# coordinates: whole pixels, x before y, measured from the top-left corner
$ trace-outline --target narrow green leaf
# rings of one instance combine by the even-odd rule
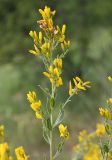
[[[51,110],[50,101],[51,100],[47,99],[47,102],[46,107],[49,115],[51,112]]]
[[[50,130],[52,130],[52,127],[51,122],[49,117],[47,120],[47,128]]]
[[[108,153],[109,152],[109,148],[108,143],[106,143],[103,145],[103,149],[104,153]]]
[[[49,144],[50,144],[50,142],[47,134],[45,134],[47,133],[43,131],[43,136],[45,141]]]
[[[55,99],[53,98],[51,98],[50,103],[51,108],[54,108],[55,103]]]
[[[55,127],[63,121],[64,115],[64,110],[60,110],[60,111],[56,120],[53,126],[53,129]]]
[[[111,128],[109,124],[106,124],[105,129],[108,135],[112,134],[111,133]]]

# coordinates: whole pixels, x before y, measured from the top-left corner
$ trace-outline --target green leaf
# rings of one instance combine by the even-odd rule
[[[63,148],[64,143],[63,139],[58,145],[58,152],[61,153]]]
[[[46,107],[49,114],[51,114],[52,110],[54,107],[55,103],[55,99],[53,98],[49,98],[51,99],[47,99],[47,102]]]
[[[62,151],[64,143],[64,141],[62,139],[61,141],[58,145],[58,148],[53,158],[55,159],[59,156]]]
[[[108,135],[112,134],[111,133],[111,128],[109,124],[106,124],[105,129]]]
[[[60,111],[56,120],[53,126],[53,129],[55,127],[63,121],[64,115],[64,110],[60,110]]]
[[[45,124],[46,124],[43,120],[43,136],[45,140],[49,145],[50,143],[49,132]]]
[[[49,145],[50,143],[49,130],[48,131],[46,120],[44,120],[42,121],[43,127],[43,136],[45,140]]]
[[[50,101],[51,100],[47,99],[47,102],[46,107],[49,115],[51,112],[51,110]]]
[[[44,129],[43,131],[43,136],[45,140],[48,144],[50,144],[50,140],[48,135]]]
[[[55,99],[53,98],[51,98],[50,103],[51,108],[54,108],[55,104]]]
[[[50,130],[52,130],[52,127],[51,122],[49,117],[47,120],[47,128]]]
[[[108,143],[106,143],[103,145],[103,149],[104,153],[108,153],[109,152],[109,148]]]

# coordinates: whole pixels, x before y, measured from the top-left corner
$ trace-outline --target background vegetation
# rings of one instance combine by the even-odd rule
[[[32,0],[0,0],[0,75],[0,123],[5,124],[6,130],[6,136],[13,148],[19,145],[23,145],[31,156],[31,159],[41,159],[43,155],[41,153],[45,152],[46,155],[48,151],[46,143],[42,140],[40,122],[36,120],[26,100],[26,94],[28,91],[33,89],[38,92],[41,99],[44,100],[44,95],[36,85],[40,84],[45,86],[50,84],[47,80],[45,80],[42,74],[43,69],[42,65],[38,59],[36,60],[33,56],[28,53],[28,51],[32,46],[32,41],[28,35],[30,30],[38,30],[36,22],[39,18],[38,9],[47,5],[56,10],[57,12],[55,22],[60,25],[64,23],[67,24],[67,35],[71,42],[71,49],[65,60],[63,76],[65,85],[60,90],[58,97],[62,102],[68,93],[68,81],[76,75],[81,76],[84,80],[88,80],[92,81],[92,89],[83,94],[73,97],[72,101],[66,109],[65,118],[65,123],[69,125],[71,136],[71,138],[67,145],[66,149],[68,150],[66,158],[67,160],[72,150],[72,146],[77,142],[76,135],[80,129],[86,128],[90,130],[94,129],[96,121],[99,119],[98,114],[98,106],[103,104],[109,94],[109,87],[105,78],[112,73],[112,32],[112,0],[61,0]]]

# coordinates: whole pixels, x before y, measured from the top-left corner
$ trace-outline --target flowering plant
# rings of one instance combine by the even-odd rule
[[[35,31],[30,31],[29,35],[30,35],[33,40],[34,44],[34,49],[29,50],[30,53],[40,58],[44,64],[45,70],[43,73],[43,76],[47,77],[50,83],[50,88],[43,88],[41,85],[40,87],[46,96],[46,104],[40,100],[35,91],[29,91],[27,94],[27,98],[29,102],[31,107],[35,114],[37,120],[39,120],[42,122],[43,136],[45,140],[48,144],[50,149],[50,153],[49,160],[55,160],[61,153],[66,140],[68,140],[70,135],[67,126],[62,123],[64,116],[64,110],[66,105],[70,102],[73,95],[77,95],[80,91],[84,91],[89,88],[91,83],[88,81],[84,82],[82,79],[77,76],[72,79],[74,80],[69,82],[68,97],[65,101],[66,102],[60,103],[58,107],[57,98],[57,92],[59,88],[64,84],[62,78],[63,64],[63,60],[68,52],[70,45],[70,41],[67,41],[65,36],[66,30],[66,25],[64,24],[60,30],[60,27],[54,24],[53,18],[57,11],[52,11],[49,7],[46,6],[44,9],[45,10],[39,9],[40,15],[41,13],[42,19],[36,22],[42,31],[38,33]],[[74,147],[75,153],[74,160],[80,160],[78,159],[89,160],[112,160],[112,142],[111,144],[112,138],[112,98],[107,99],[107,108],[101,107],[100,106],[99,111],[102,118],[103,116],[103,123],[97,123],[95,132],[89,133],[85,130],[84,130],[79,133],[79,143]],[[5,142],[4,130],[4,126],[0,124],[0,160],[13,160],[12,156],[10,156],[10,151],[8,143]],[[15,149],[15,153],[18,160],[27,160],[30,158],[26,154],[23,147],[21,146]],[[60,136],[60,140],[57,147],[54,149],[53,140],[53,135],[56,128],[58,126]],[[56,108],[58,109],[58,113],[57,117],[53,116]],[[107,79],[112,83],[112,78],[110,75]],[[56,54],[59,48],[60,54]]]
[[[79,133],[79,138],[78,136],[79,143],[73,147],[74,152],[73,159],[74,160],[84,159],[85,160],[112,160],[112,98],[109,98],[107,101],[107,106],[105,107],[99,107],[99,111],[100,115],[102,118],[103,122],[96,125],[96,130],[90,133],[89,133],[85,130],[84,130]],[[111,83],[112,81],[112,77],[110,76],[109,75],[108,79]]]
[[[49,88],[44,89],[44,88],[40,86],[42,90],[46,95],[46,105],[45,105],[39,100],[35,91],[31,91],[27,94],[27,98],[29,102],[31,107],[35,113],[37,119],[39,119],[42,121],[43,131],[43,136],[45,140],[50,146],[50,160],[53,160],[58,157],[62,150],[65,140],[69,140],[69,133],[67,127],[62,124],[64,113],[65,106],[67,105],[70,100],[70,99],[74,94],[78,94],[78,92],[82,90],[87,90],[85,89],[90,88],[90,81],[84,82],[78,77],[74,77],[73,80],[73,85],[71,81],[69,83],[69,96],[65,102],[60,104],[58,108],[58,114],[57,118],[54,118],[54,112],[56,107],[56,97],[58,88],[62,86],[63,84],[62,76],[62,72],[63,60],[68,52],[70,45],[70,41],[67,41],[65,36],[66,30],[66,25],[64,24],[60,30],[60,27],[54,24],[53,20],[54,14],[55,16],[56,11],[51,11],[51,9],[47,6],[43,9],[45,10],[39,9],[40,15],[41,13],[42,19],[38,21],[37,22],[37,23],[42,30],[43,32],[30,31],[29,35],[30,35],[34,42],[34,48],[33,50],[29,50],[30,53],[40,58],[44,64],[45,68],[43,75],[49,79],[51,86],[50,90]],[[53,153],[53,133],[55,129],[58,125],[60,136],[60,141],[57,147],[57,149],[55,153]],[[56,55],[57,50],[59,49],[61,54]]]
[[[69,139],[69,133],[68,129],[66,125],[62,124],[64,113],[65,106],[69,103],[72,96],[79,93],[79,91],[84,91],[88,88],[90,88],[90,82],[88,81],[84,82],[77,76],[73,78],[73,82],[71,81],[69,82],[69,86],[68,97],[65,101],[65,102],[58,104],[57,101],[57,94],[58,88],[62,86],[64,84],[63,81],[62,76],[63,60],[68,52],[69,50],[70,45],[70,41],[67,41],[65,36],[66,30],[66,25],[64,24],[61,28],[53,23],[53,18],[56,13],[56,11],[52,11],[49,7],[45,6],[44,10],[40,9],[39,8],[40,15],[41,13],[42,19],[38,21],[37,22],[37,23],[42,31],[41,30],[38,34],[36,31],[30,31],[29,35],[33,39],[34,45],[34,49],[28,50],[31,54],[40,58],[44,64],[45,70],[43,73],[43,76],[47,77],[50,82],[50,88],[43,88],[41,85],[40,87],[45,94],[46,96],[46,104],[39,99],[39,97],[35,91],[29,91],[27,94],[27,99],[29,102],[31,107],[35,114],[37,120],[39,120],[42,122],[43,136],[46,142],[49,144],[50,148],[50,154],[49,158],[50,160],[54,160],[59,156],[62,151],[65,141]],[[0,137],[2,137],[2,141],[0,145],[0,160],[12,160],[12,158],[9,153],[9,147],[7,143],[4,143],[4,126],[0,125]],[[22,146],[16,148],[15,151],[17,159],[18,160],[28,160],[29,157],[26,155],[24,150]],[[58,126],[60,136],[60,140],[57,147],[54,150],[53,141],[53,135],[54,131],[57,126]],[[56,119],[54,115],[55,109],[56,107],[58,110],[58,114]],[[59,49],[60,53],[61,54],[56,54]]]

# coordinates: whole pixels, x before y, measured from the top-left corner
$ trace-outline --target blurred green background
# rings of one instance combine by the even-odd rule
[[[98,106],[105,104],[106,98],[108,98],[110,94],[109,85],[106,79],[107,76],[112,74],[112,0],[47,0],[0,0],[0,123],[4,124],[6,128],[6,138],[12,148],[21,145],[23,145],[31,157],[31,159],[37,159],[42,160],[44,155],[48,155],[48,147],[42,137],[41,122],[35,119],[34,115],[26,99],[26,93],[30,90],[36,90],[41,100],[46,100],[44,95],[37,85],[39,84],[43,85],[43,87],[50,83],[43,77],[42,73],[44,70],[42,63],[33,56],[28,53],[28,50],[32,48],[33,43],[28,34],[30,30],[34,30],[38,31],[39,29],[36,22],[40,17],[38,10],[39,8],[43,8],[46,4],[57,11],[55,19],[55,23],[61,26],[63,24],[67,24],[67,36],[71,41],[71,48],[69,53],[66,57],[63,69],[64,69],[63,74],[64,86],[60,88],[60,91],[57,98],[63,102],[68,95],[68,81],[77,75],[82,77],[85,80],[90,80],[92,83],[92,89],[72,98],[72,102],[67,106],[65,116],[64,123],[69,126],[71,137],[64,149],[64,154],[60,159],[68,160],[71,155],[72,147],[77,140],[77,134],[80,129],[86,128],[90,130],[94,129],[96,123],[99,119],[98,110]],[[56,135],[59,137],[58,128],[54,140],[56,144],[59,139]],[[64,158],[65,152],[66,156]]]

